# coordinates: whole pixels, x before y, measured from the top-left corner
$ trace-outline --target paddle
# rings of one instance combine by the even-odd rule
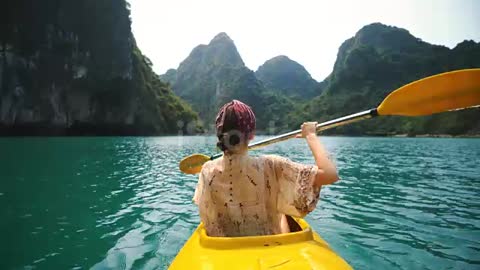
[[[377,108],[372,109],[324,122],[317,125],[317,132],[338,126],[343,125],[378,116],[396,115],[403,116],[417,116],[428,115],[447,111],[463,109],[471,107],[480,106],[480,68],[475,69],[468,69],[449,72],[428,77],[408,84],[397,89],[389,94]],[[193,154],[181,160],[179,167],[182,172],[189,174],[195,174],[200,172],[203,164],[208,161],[221,157],[224,153],[220,153],[210,157],[202,154]],[[301,133],[300,129],[283,134],[248,145],[249,150],[254,149],[292,138]]]

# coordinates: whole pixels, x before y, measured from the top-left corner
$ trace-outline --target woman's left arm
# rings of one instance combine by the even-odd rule
[[[337,172],[336,166],[328,157],[328,153],[321,143],[316,134],[316,122],[306,122],[301,126],[302,130],[302,135],[300,136],[305,138],[314,157],[316,164],[319,169],[317,173],[316,178],[313,184],[318,187],[325,185],[331,184],[335,182],[339,179]]]
[[[328,157],[328,153],[320,142],[315,133],[306,137],[309,146],[315,158],[316,164],[319,169],[317,173],[314,185],[319,186],[331,184],[335,182],[339,179],[336,167],[332,161]]]

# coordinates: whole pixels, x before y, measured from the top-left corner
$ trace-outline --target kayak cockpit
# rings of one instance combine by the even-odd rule
[[[340,256],[336,254],[320,236],[314,232],[307,222],[302,219],[295,219],[298,226],[297,231],[283,234],[259,236],[225,237],[214,237],[208,236],[202,222],[196,229],[172,262],[169,268],[170,270],[185,269],[202,269],[206,270],[219,269],[239,270],[252,269],[288,269],[294,270],[311,269],[326,270],[330,269],[343,270],[348,270],[352,269]]]
[[[258,236],[227,237],[214,237],[208,236],[204,227],[203,223],[201,223],[195,233],[197,233],[199,237],[199,244],[206,248],[225,249],[235,249],[249,247],[261,247],[276,246],[314,240],[313,231],[305,221],[299,220],[297,223],[300,228],[300,230],[288,233],[282,234]]]

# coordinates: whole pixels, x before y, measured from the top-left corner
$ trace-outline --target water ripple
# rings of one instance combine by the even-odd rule
[[[178,170],[178,163],[181,158],[193,153],[214,154],[215,139],[211,137],[160,137],[156,138],[92,138],[0,140],[0,146],[4,154],[0,154],[0,165],[6,181],[0,182],[0,204],[4,205],[2,231],[8,243],[13,243],[13,248],[2,247],[1,253],[6,256],[0,265],[0,269],[34,268],[39,269],[67,268],[74,269],[165,269],[199,223],[197,209],[191,201],[197,178],[193,176],[181,174]],[[476,269],[480,267],[480,173],[480,140],[455,139],[363,138],[329,138],[322,138],[334,158],[339,170],[341,181],[331,186],[323,187],[319,207],[306,218],[338,253],[357,269]],[[300,162],[312,163],[313,159],[303,140],[293,140],[268,147],[254,154],[280,154]],[[30,248],[29,252],[18,253]]]

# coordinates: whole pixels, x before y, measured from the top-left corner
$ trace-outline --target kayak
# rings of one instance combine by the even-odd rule
[[[350,265],[331,249],[325,240],[312,230],[308,223],[302,219],[295,219],[299,227],[298,231],[282,234],[263,236],[231,237],[208,237],[202,222],[196,229],[172,262],[169,268],[170,270],[189,269],[236,269],[240,270],[283,269],[299,270],[304,269],[334,269],[338,270],[353,269]]]

